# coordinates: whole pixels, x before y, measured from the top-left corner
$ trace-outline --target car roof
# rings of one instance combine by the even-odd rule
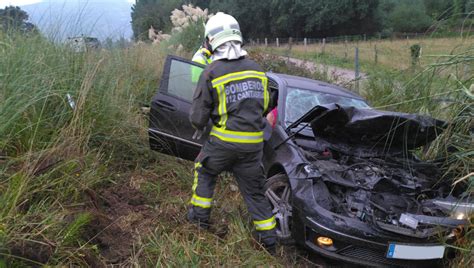
[[[331,84],[324,82],[303,77],[284,74],[276,73],[271,73],[267,73],[268,77],[279,80],[288,86],[293,87],[305,89],[312,90],[324,93],[336,95],[357,99],[363,100],[365,99],[355,93],[350,91],[346,89],[333,84]]]

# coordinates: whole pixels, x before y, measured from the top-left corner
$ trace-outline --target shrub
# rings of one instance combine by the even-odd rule
[[[210,16],[207,9],[203,10],[198,7],[194,7],[190,4],[188,5],[183,5],[181,10],[176,9],[172,11],[171,19],[173,26],[171,37],[165,44],[167,46],[182,47],[185,51],[190,52],[197,50],[204,40],[204,27],[205,23]]]
[[[389,15],[389,19],[391,27],[397,32],[418,32],[426,30],[432,23],[432,19],[426,14],[425,8],[422,2],[418,1],[415,1],[407,3],[405,2],[396,6],[392,13]]]

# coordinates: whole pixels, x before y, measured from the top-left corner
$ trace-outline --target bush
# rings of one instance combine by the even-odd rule
[[[190,4],[188,5],[183,5],[181,10],[176,9],[172,11],[171,20],[174,27],[170,39],[165,44],[166,47],[172,46],[175,47],[181,47],[188,52],[195,52],[200,46],[204,39],[204,25],[208,18],[208,9],[203,10],[198,7],[194,7]]]
[[[418,32],[426,30],[432,23],[432,19],[426,14],[425,8],[422,2],[418,1],[414,1],[409,3],[402,3],[396,6],[392,13],[389,16],[389,21],[391,26],[395,32]]]

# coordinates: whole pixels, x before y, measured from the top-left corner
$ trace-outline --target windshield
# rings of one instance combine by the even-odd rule
[[[285,106],[285,122],[288,124],[294,122],[314,107],[318,105],[330,104],[331,103],[336,103],[342,106],[350,106],[358,108],[370,108],[366,102],[362,100],[345,97],[329,94],[308,90],[296,88],[288,88]]]

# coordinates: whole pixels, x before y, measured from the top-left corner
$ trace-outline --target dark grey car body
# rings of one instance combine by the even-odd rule
[[[458,208],[455,204],[471,209],[472,203],[460,203],[459,199],[450,195],[448,182],[440,180],[440,174],[435,164],[419,160],[411,151],[434,140],[443,129],[445,123],[427,116],[379,111],[370,108],[361,97],[338,86],[305,78],[267,72],[270,88],[277,100],[278,121],[265,144],[263,161],[268,178],[285,173],[291,188],[291,235],[295,242],[324,256],[370,266],[387,265],[405,266],[438,265],[441,258],[447,254],[439,241],[451,241],[453,229],[467,222],[449,217]],[[152,100],[149,131],[151,148],[193,161],[207,135],[196,141],[192,139],[193,130],[187,119],[193,93],[170,93],[170,83],[180,84],[191,75],[177,74],[173,70],[199,67],[200,65],[175,57],[168,57],[159,90]],[[405,248],[422,251],[427,250],[442,250],[438,257],[404,257],[400,250]],[[333,239],[333,245],[329,247],[319,245],[314,241],[321,236]],[[308,107],[313,93],[319,94],[324,103]],[[181,90],[192,90],[193,82],[181,84]],[[400,249],[398,253],[393,250]]]

